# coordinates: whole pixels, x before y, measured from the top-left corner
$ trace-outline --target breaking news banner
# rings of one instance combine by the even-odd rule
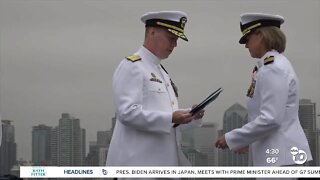
[[[44,166],[20,166],[20,177],[23,178],[91,178],[142,178],[182,178],[186,177],[203,178],[229,178],[233,177],[244,178],[296,178],[301,177],[320,178],[320,167],[311,166],[287,167],[247,167],[229,166],[225,167],[217,166],[210,166],[212,167],[204,166],[189,167],[155,166],[147,167],[141,166],[127,167],[129,166],[113,167],[66,167]]]

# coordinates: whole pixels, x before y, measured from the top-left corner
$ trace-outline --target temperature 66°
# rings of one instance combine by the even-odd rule
[[[268,157],[266,160],[267,163],[272,163],[273,164],[277,162],[278,158],[279,157]]]

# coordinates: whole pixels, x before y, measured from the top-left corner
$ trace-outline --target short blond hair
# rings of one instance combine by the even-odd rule
[[[273,49],[279,52],[279,53],[283,53],[285,51],[286,45],[286,37],[284,33],[280,30],[280,28],[273,26],[265,26],[267,27],[263,27],[256,29],[255,33],[258,33],[262,35],[264,40],[264,44],[267,51],[273,50]]]

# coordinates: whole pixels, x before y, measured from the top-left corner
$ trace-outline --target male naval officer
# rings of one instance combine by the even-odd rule
[[[141,17],[141,21],[145,24],[145,37],[143,45],[137,52],[121,61],[114,73],[113,78],[113,89],[115,106],[117,119],[106,162],[107,166],[176,166],[191,165],[181,150],[179,140],[180,131],[189,127],[197,127],[201,125],[204,110],[192,116],[189,109],[179,109],[177,97],[178,95],[177,89],[166,71],[160,63],[169,56],[177,45],[178,38],[188,41],[184,31],[187,20],[186,13],[179,11],[161,11],[159,12],[150,12],[145,14]],[[174,129],[173,124],[181,124]]]

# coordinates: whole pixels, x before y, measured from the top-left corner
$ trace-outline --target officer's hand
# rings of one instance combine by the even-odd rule
[[[186,124],[193,120],[192,114],[188,111],[178,110],[174,112],[173,111],[172,118],[172,122],[176,124]]]
[[[202,119],[202,118],[204,115],[205,110],[203,109],[201,110],[194,115],[194,119],[197,120]],[[196,104],[194,105],[193,105],[192,109],[196,107],[198,105]]]
[[[219,137],[215,144],[216,147],[219,148],[224,149],[228,148],[228,146],[226,142],[225,135],[224,135],[220,137]]]

